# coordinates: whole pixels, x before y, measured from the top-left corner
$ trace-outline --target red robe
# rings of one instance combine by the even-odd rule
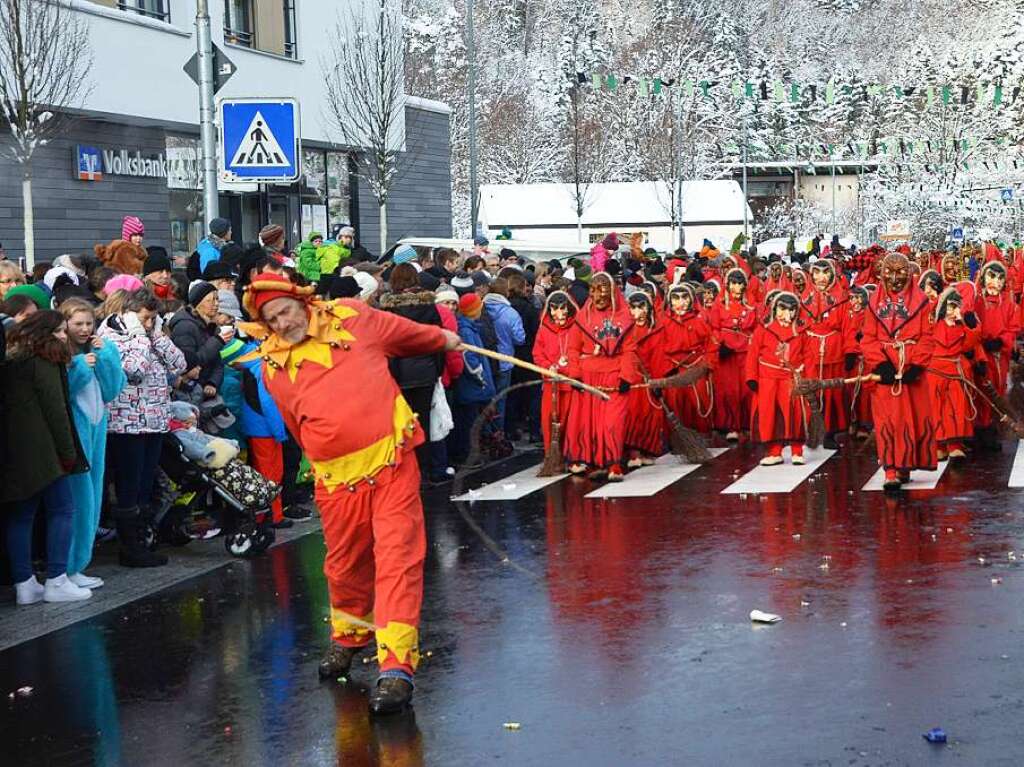
[[[536,337],[532,353],[535,364],[565,374],[568,367],[568,346],[574,320],[570,318],[564,326],[557,326],[546,313],[541,322]],[[557,421],[560,425],[562,447],[564,447],[566,425],[571,403],[572,391],[570,385],[544,380],[541,407],[541,423],[544,447],[549,446],[555,391],[557,387],[558,399]]]
[[[988,296],[982,285],[978,287],[978,295],[975,300],[975,312],[980,323],[982,344],[998,338],[1002,343],[1002,347],[996,351],[986,351],[988,359],[988,369],[985,377],[977,379],[976,383],[981,387],[985,379],[991,382],[999,396],[1006,395],[1009,366],[1017,335],[1020,329],[1019,310],[1006,289],[999,296]],[[992,408],[983,400],[979,398],[977,402],[978,416],[977,422],[979,426],[986,427],[991,426],[994,420]]]
[[[648,388],[634,388],[628,394],[628,407],[624,443],[628,450],[638,450],[649,456],[659,456],[665,453],[667,426],[664,410]],[[649,327],[634,326],[637,338],[637,356],[641,375],[646,378],[662,378],[670,368],[664,352],[664,330],[662,322]]]
[[[916,469],[933,470],[937,467],[936,423],[932,413],[932,403],[926,375],[922,374],[914,383],[877,384],[871,400],[879,462],[887,470],[908,471]],[[892,295],[881,285],[871,297],[865,318],[861,346],[867,371],[871,372],[884,361],[892,363],[898,372],[912,365],[927,367],[930,362],[934,343],[927,310],[930,303],[918,286],[910,282],[901,294]]]
[[[807,336],[795,324],[787,328],[774,321],[767,325],[759,325],[754,333],[746,360],[744,380],[757,382],[758,389],[754,397],[751,420],[751,438],[764,443],[801,444],[806,437],[807,407],[802,398],[794,394],[794,372],[804,373],[808,356]]]
[[[681,317],[673,313],[663,322],[664,332],[664,353],[669,363],[669,369],[677,369],[682,373],[699,364],[705,364],[713,371],[717,368],[719,342],[707,321],[699,312],[691,310]],[[712,416],[714,404],[713,372],[691,386],[667,389],[665,394],[668,405],[679,418],[682,425],[708,435],[713,427]]]
[[[961,321],[951,326],[944,320],[939,320],[933,326],[934,350],[929,367],[928,380],[932,395],[933,410],[937,420],[937,438],[940,445],[947,447],[973,437],[974,432],[973,421],[977,414],[977,405],[980,400],[961,379],[971,380],[973,364],[986,360],[984,351],[981,347],[981,328],[969,329]]]
[[[843,388],[849,404],[847,410],[852,421],[862,429],[869,428],[872,423],[871,408],[872,393],[876,383],[868,381]],[[852,309],[852,303],[848,303],[847,319],[854,345],[846,351],[858,354],[858,363],[848,375],[860,377],[870,372],[866,369],[860,344],[867,308],[858,310]]]
[[[636,384],[639,380],[636,353],[636,335],[632,319],[621,292],[614,290],[611,307],[599,311],[589,299],[577,315],[568,343],[569,375],[591,385],[616,390],[622,381]],[[574,391],[566,428],[565,453],[568,461],[605,469],[622,462],[625,451],[624,443],[628,396],[612,390],[608,401],[587,393]]]
[[[843,289],[836,285],[824,292],[813,288],[804,295],[801,301],[809,356],[805,378],[825,379],[845,377],[844,360],[846,352],[852,351],[855,344],[852,327],[846,309],[848,300]],[[824,390],[818,394],[824,419],[826,432],[833,433],[846,430],[849,423],[848,412],[844,406],[844,392],[842,388]]]
[[[758,317],[757,310],[748,304],[722,298],[711,308],[708,318],[715,335],[732,354],[720,355],[714,382],[715,402],[713,417],[715,429],[727,432],[739,432],[748,428],[750,423],[750,391],[745,385],[744,375],[747,353]]]

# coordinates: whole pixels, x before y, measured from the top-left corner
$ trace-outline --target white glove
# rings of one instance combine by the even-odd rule
[[[126,331],[129,336],[146,336],[146,331],[136,312],[125,312],[122,316],[122,320]]]

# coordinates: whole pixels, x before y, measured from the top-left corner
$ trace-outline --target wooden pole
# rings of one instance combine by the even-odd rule
[[[505,354],[462,342],[456,350],[466,350],[531,371],[545,377],[577,387],[606,401],[610,399],[609,395],[599,389],[550,370]]]

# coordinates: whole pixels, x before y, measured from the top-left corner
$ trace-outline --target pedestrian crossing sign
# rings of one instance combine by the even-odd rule
[[[297,180],[301,174],[299,116],[299,107],[296,99],[237,98],[220,100],[218,109],[220,126],[220,179],[225,182],[270,182],[289,183]]]

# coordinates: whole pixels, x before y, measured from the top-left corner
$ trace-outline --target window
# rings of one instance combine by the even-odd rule
[[[351,224],[351,166],[350,157],[347,153],[337,152],[327,152],[327,212],[329,225],[332,232],[339,227]]]
[[[224,25],[224,39],[226,43],[253,48],[254,37],[252,0],[225,0]]]
[[[283,0],[284,20],[284,55],[295,59],[297,50],[296,46],[295,23],[295,0]]]
[[[145,16],[163,21],[170,22],[169,4],[169,0],[118,0],[117,5],[119,9],[136,13]]]
[[[328,152],[318,149],[305,149],[303,160],[304,182],[301,189],[302,203],[302,237],[308,236],[309,231],[314,230],[332,237],[339,228],[352,224],[351,178],[352,167],[349,154],[342,152]]]
[[[295,0],[225,0],[224,27],[224,38],[227,43],[288,57],[295,58],[297,53]]]

